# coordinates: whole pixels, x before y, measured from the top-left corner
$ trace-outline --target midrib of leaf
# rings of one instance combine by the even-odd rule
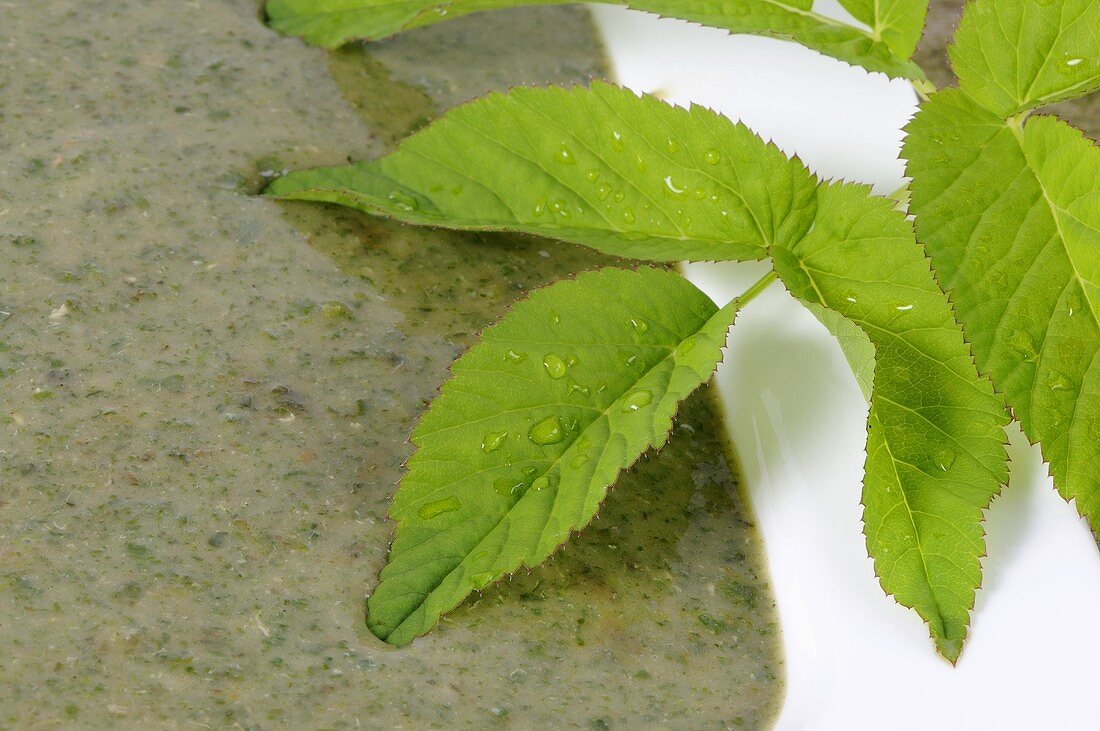
[[[794,165],[772,146],[757,148],[755,138],[742,126],[718,130],[711,112],[695,107],[689,110],[660,106],[661,114],[643,115],[647,125],[618,108],[628,101],[654,107],[659,103],[598,82],[590,89],[518,89],[506,97],[492,95],[468,107],[485,106],[492,110],[488,129],[476,122],[486,116],[460,108],[404,142],[395,153],[370,163],[292,173],[273,182],[267,193],[286,198],[330,201],[415,223],[432,223],[469,230],[515,230],[553,236],[615,254],[657,260],[673,258],[662,253],[688,243],[682,259],[761,259],[780,236],[794,236],[811,218],[813,180],[802,167]],[[516,183],[545,192],[544,206],[558,198],[572,214],[540,211],[514,194]],[[566,166],[547,158],[549,141],[560,139],[577,161]],[[764,199],[764,181],[773,178],[790,189],[789,197],[772,204]],[[390,190],[406,191],[419,204],[413,209],[393,205]],[[581,177],[588,167],[615,195],[597,197],[595,179]],[[752,175],[743,175],[735,162],[750,153]],[[664,149],[665,140],[686,140],[676,154]],[[704,146],[719,155],[721,163],[704,163]],[[460,178],[470,190],[452,194],[447,191]],[[674,183],[690,189],[666,200]],[[582,93],[591,104],[586,109],[574,106]],[[612,129],[629,143],[610,143]],[[640,176],[631,174],[642,161],[647,171]],[[470,159],[468,149],[479,150],[480,159]],[[433,165],[441,175],[427,176]],[[655,250],[650,242],[667,242]],[[622,238],[622,247],[610,237]]]
[[[882,442],[889,458],[894,478],[894,483],[902,497],[903,505],[915,538],[916,548],[921,561],[922,572],[936,611],[932,617],[925,620],[929,622],[934,637],[944,637],[946,633],[943,620],[944,610],[937,593],[932,588],[934,586],[923,544],[922,532],[914,519],[914,511],[911,505],[900,474],[897,468],[899,461],[893,452],[888,439],[884,435]],[[889,583],[893,578],[899,564],[895,563],[889,576],[883,576],[883,581]],[[884,434],[885,430],[878,416],[875,414],[870,417]],[[937,626],[931,626],[934,621]]]
[[[839,338],[862,386],[869,380],[868,449],[863,499],[868,548],[884,589],[925,618],[940,652],[954,662],[966,635],[967,616],[980,580],[982,546],[981,513],[1006,479],[1002,425],[1008,420],[989,383],[979,376],[952,315],[902,214],[882,201],[859,197],[854,186],[821,186],[817,222],[805,238],[786,249],[773,250],[779,273],[793,294],[811,308],[838,314],[859,336],[854,343],[838,324],[822,320]],[[868,348],[874,365],[869,376],[862,371]],[[946,466],[937,455],[950,452]],[[917,310],[898,309],[906,301]],[[907,368],[922,369],[916,378]]]
[[[580,406],[598,414],[583,430],[577,433],[575,437],[568,441],[568,447],[543,470],[539,472],[539,476],[544,476],[551,473],[554,467],[559,467],[567,456],[571,459],[576,456],[573,447],[596,423],[606,419],[614,407],[622,407],[624,399],[630,395],[634,387],[648,376],[656,371],[674,357],[675,348],[668,348],[661,346],[648,346],[653,348],[657,347],[668,352],[663,358],[641,374],[632,384],[625,389],[604,409]],[[455,567],[440,577],[438,581],[427,591],[428,596],[441,586],[448,578],[467,565],[468,557],[474,555],[483,545],[487,539],[508,517],[510,513],[505,511],[500,517],[484,534],[478,542]],[[736,311],[734,303],[730,303],[718,311],[696,331],[691,333],[688,337],[704,331],[711,322],[718,318],[728,317],[731,322]],[[552,341],[524,341],[534,344],[553,346],[557,345],[572,348],[577,348],[577,344],[570,344]],[[549,521],[543,527],[537,545],[541,547],[545,544],[546,531],[549,527]],[[513,413],[542,407],[546,404],[540,404],[536,406],[510,411],[504,411],[499,413]],[[400,623],[396,625],[390,634],[398,632],[406,619],[414,613],[410,612]],[[558,498],[561,494],[560,486],[555,486],[554,505],[557,505]],[[438,488],[437,492],[441,493],[456,483],[449,483]],[[447,427],[439,430],[428,432],[427,435],[434,435],[447,431]],[[612,347],[619,347],[617,343],[600,343],[601,346]],[[513,508],[527,498],[527,493],[517,500]],[[575,404],[559,404],[563,406],[579,407]],[[468,423],[476,423],[487,420],[492,416],[486,419],[478,420]],[[630,347],[637,347],[637,343],[630,343]],[[448,428],[462,428],[465,424]],[[520,567],[527,566],[526,562],[522,562]],[[481,472],[491,471],[496,468],[491,468]],[[509,339],[509,342],[522,342]],[[465,475],[464,480],[472,475]],[[561,545],[556,540],[554,544]]]
[[[1056,205],[1051,197],[1044,179],[1033,165],[1023,142],[1023,124],[1017,125],[1010,123],[1006,123],[1007,128],[1011,131],[1023,158],[1027,163],[1027,170],[1030,171],[1036,182],[1056,228],[1057,239],[1071,264],[1073,280],[1077,282],[1081,289],[1094,323],[1100,328],[1100,321],[1085,281],[1080,273],[1081,267],[1067,244],[1067,237],[1062,222],[1060,214],[1070,215],[1069,212]],[[1087,225],[1085,221],[1080,221],[1083,225]]]

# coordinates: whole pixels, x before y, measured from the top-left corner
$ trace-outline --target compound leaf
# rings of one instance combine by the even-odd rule
[[[511,229],[578,243],[615,255],[650,260],[744,260],[765,258],[769,244],[800,238],[812,222],[816,182],[805,168],[762,141],[747,128],[699,106],[688,110],[597,81],[591,88],[518,88],[507,94],[494,94],[454,109],[423,130],[406,139],[396,151],[374,162],[291,173],[271,183],[266,193],[283,198],[334,202],[414,223],[471,229]]]
[[[772,247],[777,272],[792,294],[812,307],[835,313],[863,332],[865,339],[834,323],[831,329],[846,336],[849,358],[861,373],[871,347],[874,357],[863,497],[867,546],[884,590],[924,618],[940,652],[953,662],[960,653],[981,574],[980,558],[984,553],[983,511],[1007,478],[1004,426],[1009,418],[987,379],[980,377],[962,333],[903,214],[893,209],[892,201],[870,197],[862,186],[833,184],[819,187],[818,215],[813,230],[791,247]]]
[[[793,41],[852,64],[895,77],[924,79],[920,68],[909,61],[923,21],[925,0],[875,0],[882,10],[866,14],[881,32],[881,36],[813,12],[813,0],[603,0],[607,2],[728,30],[732,33],[754,34]],[[354,39],[379,39],[410,29],[477,12],[514,6],[566,4],[569,0],[268,0],[266,9],[270,25],[283,33],[302,36],[307,42],[332,48]],[[869,4],[867,0],[849,0],[853,6]]]
[[[1039,441],[1057,487],[1100,532],[1100,190],[1100,153],[1093,142],[1055,117],[1035,117],[1021,123],[986,110],[957,89],[934,94],[909,126],[904,150],[909,163],[918,234],[932,257],[941,285],[949,293],[974,348],[978,364],[1002,391],[1030,440]]]
[[[535,567],[594,516],[610,484],[645,451],[665,443],[677,404],[711,376],[735,314],[734,303],[719,310],[706,296],[674,271],[643,268],[633,271],[606,268],[538,290],[482,335],[481,341],[454,364],[452,377],[411,435],[416,450],[390,510],[399,527],[381,581],[367,603],[370,631],[391,644],[403,645],[425,632],[467,595],[524,566]]]
[[[975,101],[1000,116],[1007,117],[1029,109],[1085,94],[1100,87],[1100,3],[1095,0],[974,0],[967,4],[950,55],[961,88]]]

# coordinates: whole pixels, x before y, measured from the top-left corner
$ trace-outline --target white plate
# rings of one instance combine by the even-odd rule
[[[936,655],[919,618],[883,595],[864,550],[859,507],[866,405],[835,342],[813,317],[775,286],[739,316],[719,378],[732,433],[766,544],[784,635],[788,681],[787,697],[777,730],[922,729],[1096,729],[1096,670],[1100,657],[1100,553],[1082,519],[1054,491],[1039,452],[1013,431],[1013,482],[988,512],[988,555],[968,643],[955,669]],[[903,165],[898,159],[904,124],[915,110],[915,98],[907,84],[864,72],[789,43],[722,32],[606,6],[593,8],[620,81],[636,91],[651,92],[682,106],[694,101],[742,121],[823,176],[871,183],[886,194],[903,184]],[[761,264],[689,266],[688,275],[721,304],[738,294],[764,270]]]

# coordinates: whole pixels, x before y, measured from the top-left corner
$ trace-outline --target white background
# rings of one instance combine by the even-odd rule
[[[821,325],[775,285],[739,316],[719,379],[749,492],[763,532],[784,633],[789,693],[777,726],[780,731],[808,730],[921,729],[1075,730],[1100,728],[1097,666],[1100,662],[1100,551],[1074,508],[1057,497],[1039,452],[1012,430],[1012,483],[989,510],[984,586],[979,592],[970,639],[955,669],[937,656],[917,615],[883,596],[863,544],[860,500],[866,405],[837,346]],[[915,97],[906,83],[867,73],[789,43],[726,33],[602,5],[593,9],[620,82],[678,104],[699,103],[741,120],[825,177],[873,183],[878,193],[889,193],[904,183],[899,155],[903,126],[915,110]],[[722,305],[765,271],[761,265],[691,265],[688,275]],[[836,5],[825,11],[843,17]]]

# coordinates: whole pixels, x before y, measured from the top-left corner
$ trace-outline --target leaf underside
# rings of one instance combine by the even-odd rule
[[[778,274],[796,298],[844,318],[845,326],[825,320],[838,335],[861,384],[867,382],[868,349],[874,351],[863,500],[866,541],[884,590],[925,618],[940,652],[953,662],[959,656],[981,574],[980,557],[985,554],[982,512],[1008,477],[1003,428],[1008,418],[989,381],[979,377],[961,330],[930,272],[929,262],[914,243],[910,225],[888,200],[870,197],[860,186],[833,184],[819,188],[818,216],[811,232],[791,248],[772,248]]]
[[[512,228],[582,242],[613,255],[667,260],[736,258],[755,259],[771,254],[786,285],[837,335],[865,393],[870,394],[869,451],[864,492],[867,543],[885,590],[925,618],[941,652],[954,660],[959,652],[980,574],[982,509],[1005,481],[1004,410],[988,382],[979,377],[961,333],[905,218],[887,200],[871,198],[865,188],[847,185],[821,186],[798,161],[787,158],[743,127],[702,108],[685,110],[602,83],[589,89],[519,89],[462,106],[407,140],[397,153],[365,165],[292,174],[272,184],[272,195],[343,202],[368,211],[433,225]]]
[[[905,148],[918,234],[933,260],[941,286],[950,294],[982,371],[988,373],[1005,396],[1031,442],[1039,442],[1057,488],[1100,533],[1100,247],[1100,150],[1077,130],[1054,117],[1008,118],[1021,111],[1097,88],[1100,4],[1074,0],[1045,4],[981,0],[967,10],[952,53],[961,78],[961,87],[934,94],[907,128]],[[1020,27],[1021,17],[1026,25],[1016,47],[1003,45]],[[1081,58],[1069,67],[1060,62]]]
[[[398,526],[388,563],[368,604],[368,626],[379,638],[400,646],[424,633],[472,591],[481,589],[524,566],[535,567],[590,521],[621,470],[633,464],[642,453],[665,443],[678,404],[711,376],[736,311],[731,305],[720,310],[698,289],[674,272],[642,267],[635,271],[603,269],[538,290],[482,334],[481,341],[454,364],[452,376],[410,437],[416,449],[390,511]]]
[[[921,79],[924,74],[909,60],[922,29],[928,0],[848,0],[844,4],[857,19],[878,30],[878,35],[813,12],[811,0],[600,0],[664,16],[682,19],[738,33],[759,35],[793,41],[846,62],[894,77]],[[570,0],[268,0],[266,10],[271,26],[283,33],[300,36],[310,43],[332,48],[355,39],[376,40],[407,30],[482,11],[518,6],[567,4]]]

